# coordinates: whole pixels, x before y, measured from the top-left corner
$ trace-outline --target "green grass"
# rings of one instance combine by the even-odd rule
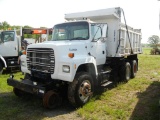
[[[12,87],[8,86],[6,82],[7,78],[11,77],[10,76],[10,74],[2,74],[4,75],[0,75],[0,93],[4,93],[8,92],[12,90]],[[19,79],[24,77],[21,72],[18,72],[17,74],[16,72],[15,79]]]
[[[149,48],[143,48],[143,54],[145,55],[149,55],[152,48],[148,47]]]
[[[143,54],[139,54],[139,70],[135,78],[126,83],[121,83],[117,86],[93,97],[90,102],[81,108],[75,110],[76,114],[83,119],[88,120],[129,120],[127,119],[134,120],[159,120],[159,111],[158,104],[160,97],[160,55],[150,55],[150,50],[151,49],[147,48],[143,50]],[[34,97],[25,98],[19,98],[14,95],[12,91],[12,87],[7,85],[6,80],[9,76],[9,74],[0,75],[0,119],[13,120],[40,120],[44,119],[47,120],[55,117],[61,114],[61,110],[61,108],[53,110],[47,110],[43,107],[41,99],[38,99]],[[16,79],[22,78],[24,76],[19,72],[15,74]],[[56,111],[60,112],[59,114],[49,115],[48,114],[49,111]]]

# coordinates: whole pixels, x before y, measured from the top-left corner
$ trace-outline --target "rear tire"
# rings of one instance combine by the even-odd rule
[[[79,72],[81,73],[76,74],[75,79],[74,78],[73,82],[70,83],[68,87],[68,98],[70,103],[75,107],[80,107],[87,103],[90,99],[93,94],[93,82],[92,78],[88,73],[84,72]]]
[[[126,62],[125,67],[125,80],[128,81],[130,80],[131,76],[131,67],[129,62]]]
[[[134,78],[136,75],[138,68],[136,60],[133,60],[131,64],[131,78]]]

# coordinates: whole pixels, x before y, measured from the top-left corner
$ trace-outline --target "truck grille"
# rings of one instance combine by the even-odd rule
[[[39,72],[49,73],[53,74],[54,72],[55,65],[55,61],[54,50],[49,48],[28,48],[27,51],[27,64],[28,70],[41,71]]]

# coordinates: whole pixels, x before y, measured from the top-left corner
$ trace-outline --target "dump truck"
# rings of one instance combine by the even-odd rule
[[[28,93],[36,95],[42,98],[44,107],[49,108],[54,108],[61,104],[63,95],[66,95],[68,99],[72,106],[78,107],[82,106],[87,103],[95,92],[97,90],[102,87],[105,87],[112,84],[123,80],[127,81],[135,77],[138,70],[138,54],[142,54],[141,41],[141,29],[135,29],[127,25],[123,9],[119,7],[115,7],[117,8],[112,8],[90,11],[66,14],[65,15],[66,22],[54,25],[52,35],[52,40],[37,44],[32,44],[27,47],[27,55],[23,55],[21,58],[21,69],[25,74],[24,78],[20,81],[15,79],[13,75],[9,78],[7,80],[8,85],[13,86],[13,92],[18,96],[22,96]],[[125,21],[122,24],[122,18]]]
[[[4,72],[3,71],[3,68],[11,69],[16,67],[20,67],[20,65],[18,63],[19,52],[21,51],[21,46],[24,46],[26,48],[29,43],[25,40],[24,39],[24,34],[45,34],[49,35],[49,34],[51,30],[52,29],[46,28],[23,28],[22,30],[22,28],[19,30],[6,30],[0,31],[0,56],[1,54],[0,61],[0,73]]]

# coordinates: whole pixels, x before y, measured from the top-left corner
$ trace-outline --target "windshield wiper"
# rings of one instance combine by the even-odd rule
[[[86,38],[80,37],[77,37],[69,39],[70,40],[86,40]]]

